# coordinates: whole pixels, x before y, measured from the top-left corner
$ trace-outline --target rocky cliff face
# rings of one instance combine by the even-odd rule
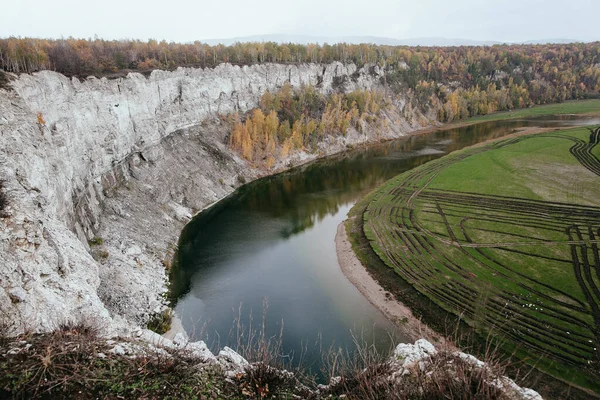
[[[272,172],[253,169],[225,146],[226,130],[218,118],[219,114],[252,109],[266,90],[275,90],[289,80],[293,86],[312,85],[322,91],[378,88],[382,72],[376,68],[333,63],[328,65],[285,65],[269,64],[241,67],[222,65],[214,69],[179,69],[173,72],[155,71],[148,77],[133,73],[124,78],[110,80],[91,77],[83,81],[48,71],[14,77],[8,89],[0,89],[0,177],[5,180],[11,204],[0,222],[0,319],[16,322],[12,330],[50,330],[67,321],[94,320],[114,332],[145,322],[150,314],[162,308],[166,277],[164,265],[172,258],[171,245],[192,213],[231,193],[240,182]],[[354,132],[345,137],[329,141],[321,150],[322,155],[345,149],[347,144],[397,137],[421,127],[412,125],[398,113],[390,116],[392,122],[388,131],[365,135]],[[294,154],[301,162],[316,155]],[[402,110],[403,101],[397,99],[396,110]]]

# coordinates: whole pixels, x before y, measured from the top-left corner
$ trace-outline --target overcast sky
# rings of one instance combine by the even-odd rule
[[[70,36],[87,38],[95,36],[110,39],[137,38],[186,42],[205,39],[226,38],[275,33],[323,36],[377,36],[401,39],[421,37],[438,37],[504,41],[520,41],[555,38],[566,38],[590,41],[599,39],[597,21],[600,14],[600,0],[329,0],[99,0],[2,0],[0,11],[0,37],[23,36],[56,38]]]

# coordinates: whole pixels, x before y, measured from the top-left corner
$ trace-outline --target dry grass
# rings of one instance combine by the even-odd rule
[[[239,306],[237,315],[234,321],[230,336],[236,344],[236,351],[251,363],[261,363],[282,368],[290,367],[289,361],[292,357],[288,354],[283,354],[283,331],[284,325],[282,320],[281,322],[280,329],[277,335],[267,335],[267,325],[268,303],[266,299],[263,302],[263,310],[260,322],[257,326],[251,313],[248,320],[248,325],[244,325],[242,321],[242,305]]]
[[[273,335],[267,333],[268,300],[264,299],[261,320],[256,324],[252,313],[248,319],[248,325],[242,324],[242,305],[240,304],[237,315],[230,333],[230,338],[235,344],[234,349],[252,364],[244,369],[244,374],[239,374],[235,379],[236,384],[244,398],[252,399],[275,398],[294,398],[310,399],[315,398],[316,392],[312,389],[316,388],[315,377],[307,372],[304,360],[304,351],[295,359],[295,353],[285,353],[283,349],[283,321],[281,321],[279,332]]]
[[[220,398],[223,393],[234,393],[238,390],[233,387],[228,387],[219,368],[207,368],[200,373],[194,368],[195,362],[186,357],[184,353],[171,355],[159,351],[136,357],[117,356],[109,351],[115,344],[109,344],[104,340],[99,338],[93,328],[80,325],[63,327],[49,334],[27,335],[12,341],[4,341],[0,349],[0,398],[33,399],[73,398],[77,399],[100,398],[140,398],[151,399],[174,398]]]

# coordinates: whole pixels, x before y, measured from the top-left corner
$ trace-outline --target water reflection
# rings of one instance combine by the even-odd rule
[[[319,338],[319,345],[328,348],[332,343],[343,347],[351,345],[350,330],[365,331],[383,346],[388,340],[385,332],[393,330],[392,326],[345,278],[338,267],[334,242],[336,228],[358,197],[394,176],[452,151],[487,140],[503,136],[525,126],[559,126],[600,122],[594,120],[545,118],[533,120],[492,122],[411,137],[345,153],[246,185],[231,196],[196,217],[182,232],[176,265],[171,274],[171,297],[187,331],[205,340],[213,346],[234,345],[230,336],[233,321],[241,305],[246,324],[248,314],[260,315],[264,297],[270,301],[268,331],[276,335],[284,321],[283,339],[286,350],[299,352],[301,343],[311,343]],[[319,364],[317,352],[309,346],[308,358]]]

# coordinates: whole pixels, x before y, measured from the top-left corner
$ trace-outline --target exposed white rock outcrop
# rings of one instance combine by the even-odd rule
[[[243,373],[247,367],[248,369],[251,364],[236,352],[230,348],[226,346],[219,353],[217,357],[219,363],[223,368],[226,372],[226,376],[235,376],[236,374]]]
[[[319,391],[323,398],[331,395],[344,396],[345,392],[356,390],[356,386],[364,385],[368,386],[373,390],[384,398],[389,398],[384,393],[393,394],[392,398],[423,398],[429,389],[434,393],[440,390],[444,390],[448,384],[447,379],[458,384],[453,388],[461,394],[447,392],[450,398],[454,395],[467,398],[469,391],[476,389],[481,396],[486,393],[494,398],[510,400],[543,400],[541,395],[534,390],[521,387],[508,377],[500,375],[491,367],[484,362],[471,355],[460,352],[449,352],[445,350],[438,351],[431,343],[424,339],[419,339],[413,344],[399,344],[394,351],[387,365],[379,368],[372,366],[370,370],[366,369],[362,371],[365,376],[336,377],[331,378],[329,385],[319,385]],[[460,392],[460,381],[465,381],[462,387],[465,392]],[[468,376],[474,377],[474,381],[469,381]],[[379,371],[375,375],[371,371]]]
[[[269,172],[253,169],[225,146],[226,130],[218,118],[220,114],[255,107],[264,90],[275,90],[287,81],[296,86],[303,84],[312,85],[323,91],[378,87],[382,73],[377,67],[333,64],[288,65],[268,64],[240,67],[225,64],[212,69],[179,68],[175,71],[154,71],[148,78],[136,73],[114,80],[91,78],[82,80],[47,71],[15,77],[9,90],[0,89],[0,178],[5,179],[11,202],[6,217],[0,218],[0,317],[16,323],[13,332],[25,330],[47,331],[65,322],[95,321],[111,333],[126,333],[132,326],[144,324],[151,314],[163,308],[166,277],[165,266],[173,255],[170,246],[193,213],[222,198],[239,186],[239,177],[250,180]],[[400,136],[422,126],[410,124],[403,116],[395,115],[388,131],[362,134],[353,131],[346,137],[329,141],[320,148],[321,155],[344,150],[347,145]],[[295,154],[297,163],[315,158],[317,154]],[[86,240],[102,237],[90,247]],[[402,100],[398,100],[397,109],[402,109]],[[285,159],[278,168],[288,165]]]
[[[413,346],[413,344],[399,344],[395,349],[393,355],[395,358],[395,362],[399,363],[401,367],[408,368],[418,362],[429,359],[429,358],[437,353],[436,349],[431,343],[424,339],[418,339]]]
[[[391,362],[393,371],[392,374],[392,379],[403,379],[408,376],[413,375],[419,371],[427,375],[432,369],[432,357],[436,356],[438,352],[432,344],[424,339],[419,339],[413,344],[399,344],[394,351]],[[483,370],[488,369],[488,373],[483,376],[489,376],[490,381],[490,385],[494,386],[501,390],[505,397],[512,400],[543,400],[541,395],[532,389],[522,388],[511,379],[505,376],[496,376],[486,363],[476,358],[475,356],[461,352],[454,352],[445,356],[446,364],[436,365],[435,368],[440,368],[450,370],[455,367],[453,357],[460,360],[474,369],[479,370]]]

